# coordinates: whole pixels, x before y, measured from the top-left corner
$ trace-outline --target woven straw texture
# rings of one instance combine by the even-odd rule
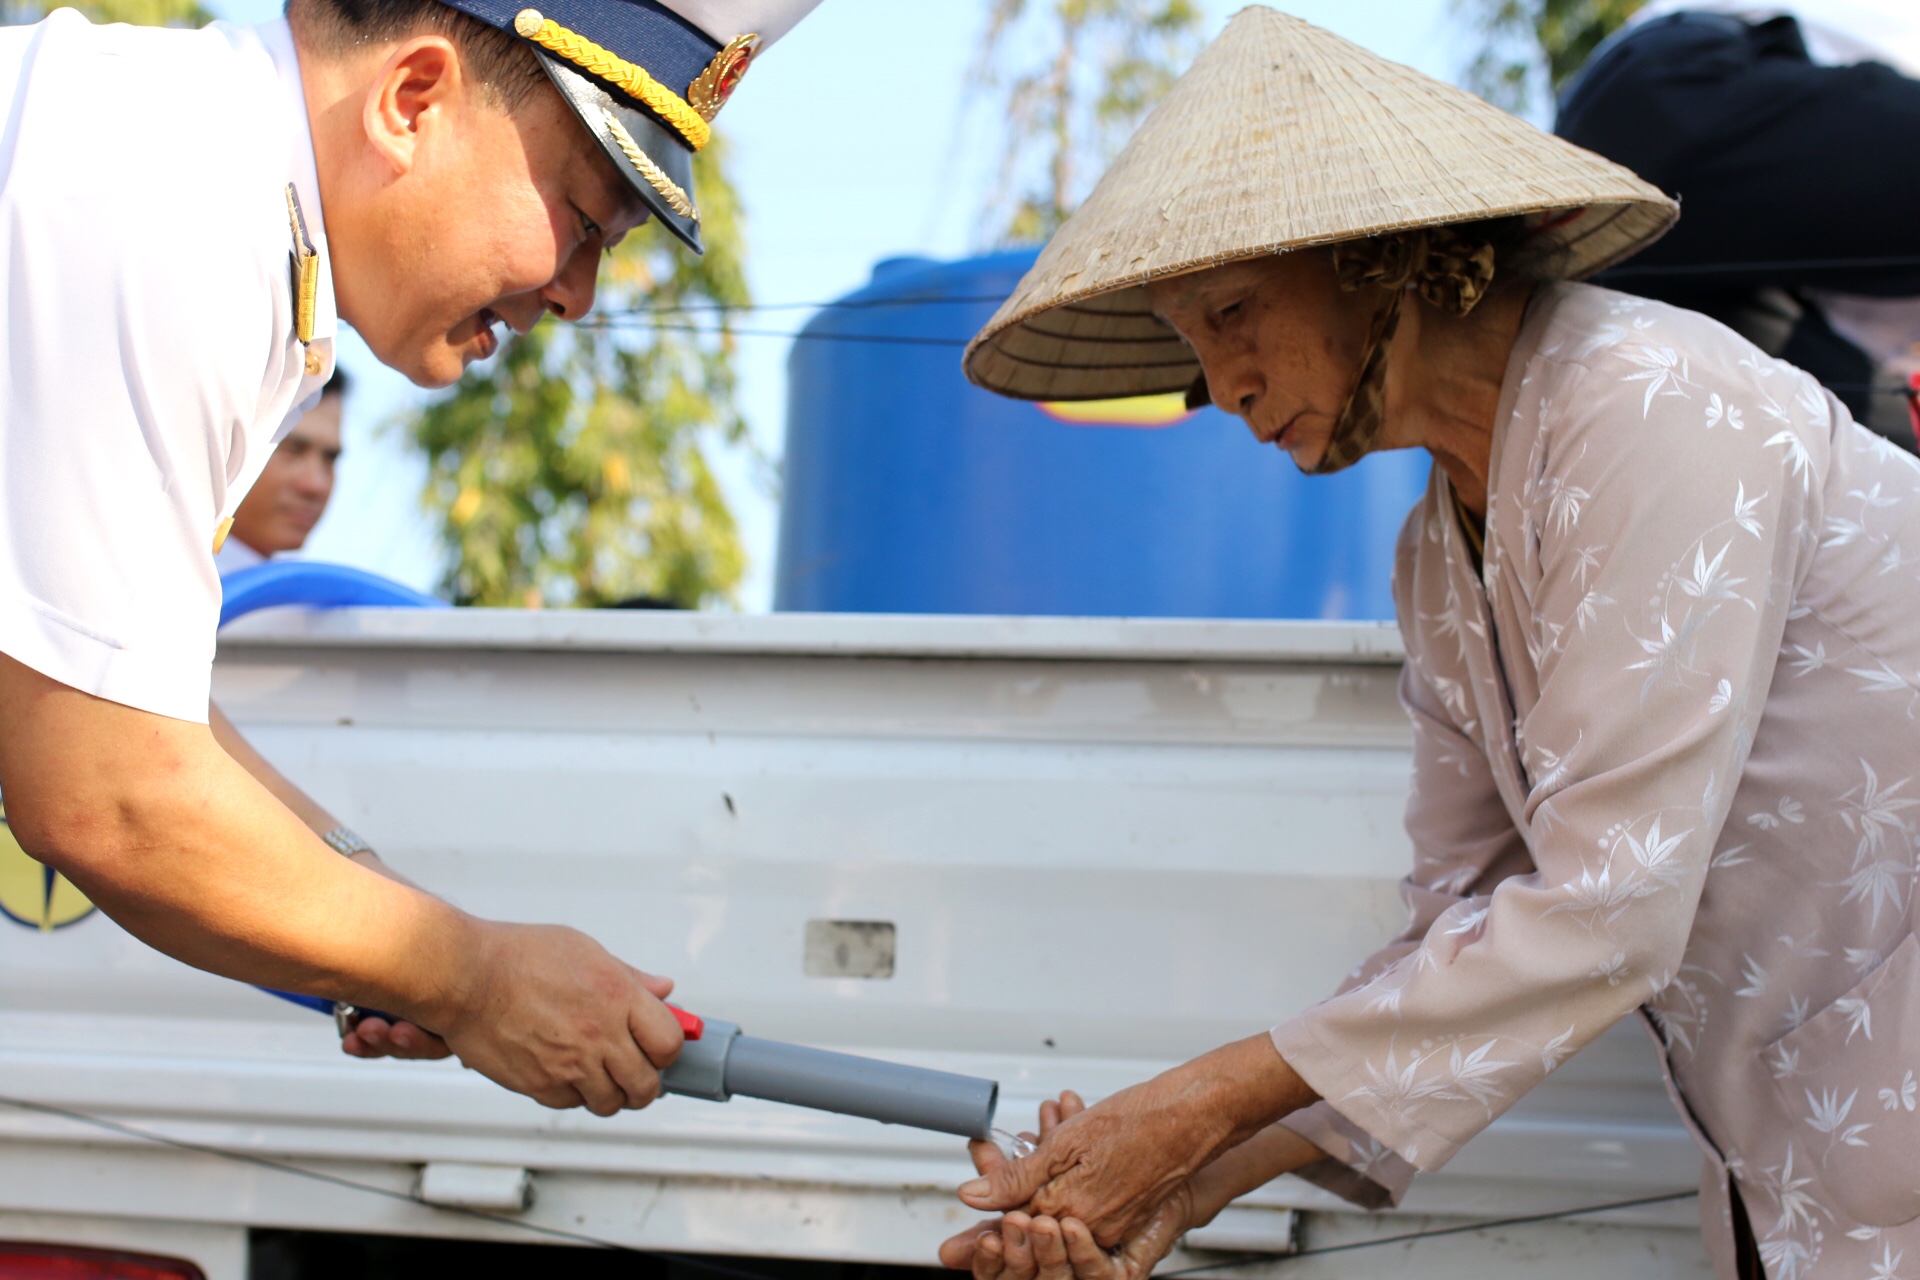
[[[1190,386],[1200,368],[1184,342],[1150,315],[1141,283],[1238,259],[1398,230],[1520,214],[1540,215],[1536,244],[1556,249],[1554,274],[1577,279],[1618,261],[1660,236],[1678,215],[1673,201],[1626,169],[1541,131],[1465,92],[1383,58],[1297,18],[1261,6],[1240,11],[1144,122],[1083,205],[1055,234],[1021,284],[965,351],[965,369],[973,382],[1004,395],[1035,400],[1099,399],[1174,391]]]

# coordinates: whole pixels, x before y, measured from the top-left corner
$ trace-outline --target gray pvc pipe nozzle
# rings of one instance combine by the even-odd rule
[[[743,1035],[737,1025],[707,1018],[701,1040],[687,1040],[677,1061],[662,1073],[662,1087],[669,1093],[723,1102],[736,1094],[972,1138],[988,1137],[997,1104],[998,1082],[930,1069],[913,1067]]]

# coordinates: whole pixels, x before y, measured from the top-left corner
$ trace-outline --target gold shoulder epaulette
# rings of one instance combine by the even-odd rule
[[[320,259],[309,235],[297,192],[293,183],[286,184],[285,193],[293,244],[292,263],[293,271],[295,335],[305,347],[313,342],[315,332]],[[314,353],[308,352],[306,370],[309,375],[317,374],[320,361]]]

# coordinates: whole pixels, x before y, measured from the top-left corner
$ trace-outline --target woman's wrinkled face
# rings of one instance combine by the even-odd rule
[[[1311,471],[1325,455],[1332,432],[1356,380],[1371,317],[1367,294],[1341,291],[1327,251],[1304,250],[1234,263],[1149,284],[1152,310],[1183,337],[1199,357],[1213,404],[1243,419],[1257,439],[1285,450],[1302,471]]]

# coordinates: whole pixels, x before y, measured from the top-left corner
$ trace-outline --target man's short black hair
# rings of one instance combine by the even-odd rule
[[[344,398],[350,391],[353,381],[344,368],[336,362],[334,370],[328,380],[323,386],[321,392],[322,397],[335,396]]]
[[[516,35],[490,25],[435,0],[286,0],[286,15],[304,43],[324,53],[341,53],[357,45],[384,43],[423,34],[446,36],[458,48],[468,70],[507,110],[518,108],[541,84],[549,83],[531,46]]]

